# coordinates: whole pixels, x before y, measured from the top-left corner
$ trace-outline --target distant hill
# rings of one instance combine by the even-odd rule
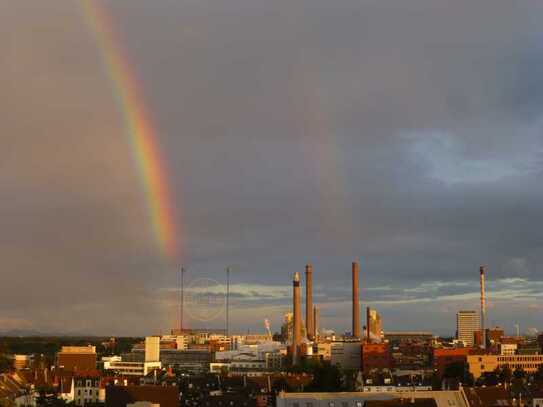
[[[0,329],[0,337],[83,337],[94,336],[81,333],[51,332],[46,332],[29,329],[11,329],[13,330],[1,331]]]

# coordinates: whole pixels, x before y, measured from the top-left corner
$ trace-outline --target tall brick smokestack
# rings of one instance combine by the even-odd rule
[[[318,307],[319,306],[314,305],[313,310],[313,316],[314,328],[315,338],[317,338],[319,332],[320,318],[320,311]]]
[[[486,310],[486,304],[485,281],[485,267],[480,265],[480,303],[481,313],[480,317],[481,323],[481,346],[484,350],[486,347],[486,332],[485,328]]]
[[[312,268],[311,264],[307,264],[305,268],[306,286],[306,302],[305,306],[306,318],[306,324],[307,338],[312,341],[315,337],[315,328],[313,310],[313,303],[312,299],[313,283]]]
[[[360,323],[360,317],[359,294],[359,266],[357,262],[353,262],[352,265],[352,333],[353,337],[357,338],[361,338]]]
[[[371,329],[370,325],[371,313],[371,308],[369,307],[367,307],[366,312],[366,339],[368,343],[371,343]]]
[[[300,276],[298,272],[294,273],[293,286],[293,319],[294,317],[293,336],[292,350],[293,360],[293,364],[297,364],[299,361],[299,356],[300,348],[302,341],[301,301],[300,288]]]

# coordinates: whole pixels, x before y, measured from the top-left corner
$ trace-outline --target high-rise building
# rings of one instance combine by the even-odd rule
[[[464,342],[468,346],[474,346],[474,336],[475,332],[479,332],[481,330],[480,317],[479,313],[477,311],[469,310],[462,310],[457,313],[457,339]]]
[[[160,337],[156,336],[145,337],[145,362],[156,362],[160,361]]]

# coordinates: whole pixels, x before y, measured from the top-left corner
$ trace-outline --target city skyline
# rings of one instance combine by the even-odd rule
[[[487,266],[487,328],[498,324],[513,333],[516,322],[524,328],[541,327],[543,304],[543,192],[539,183],[543,172],[541,48],[543,8],[533,3],[486,0],[478,3],[417,0],[401,5],[394,1],[338,1],[329,9],[324,1],[274,2],[239,0],[228,2],[161,1],[101,2],[134,75],[154,133],[170,195],[172,233],[160,251],[149,208],[153,203],[145,189],[95,32],[89,28],[79,2],[18,0],[0,5],[0,14],[8,16],[0,43],[8,58],[0,67],[3,92],[0,114],[0,209],[1,229],[0,331],[20,329],[49,332],[130,335],[164,332],[176,325],[177,275],[182,265],[187,268],[187,284],[197,278],[211,278],[224,285],[226,267],[232,267],[230,324],[233,331],[264,331],[264,318],[278,331],[283,313],[290,310],[292,275],[313,264],[313,303],[319,306],[321,326],[343,332],[350,328],[350,262],[360,260],[361,317],[367,305],[379,312],[385,330],[417,329],[453,336],[456,311],[479,308],[478,266]],[[221,327],[222,314],[212,322]]]

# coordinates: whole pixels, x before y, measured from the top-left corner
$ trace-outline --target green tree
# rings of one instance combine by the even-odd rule
[[[442,383],[441,379],[437,373],[434,373],[432,376],[432,390],[439,391],[437,390],[441,390],[442,384]]]
[[[5,355],[0,355],[0,373],[2,373],[9,372],[9,371],[11,368],[12,364],[10,359]]]
[[[538,369],[535,374],[534,376],[537,381],[543,381],[543,364],[539,365]]]
[[[513,375],[513,373],[511,369],[507,366],[506,366],[501,369],[496,369],[499,370],[498,375],[500,382],[502,382],[507,389],[508,386],[511,382]]]
[[[516,379],[523,379],[526,377],[526,373],[523,369],[519,368],[517,368],[513,373],[513,377]]]
[[[446,378],[453,379],[457,379],[460,381],[462,381],[464,377],[465,369],[465,364],[461,362],[456,362],[450,364],[446,366],[444,373],[444,377]]]
[[[279,393],[281,391],[287,391],[289,390],[289,386],[287,380],[283,377],[278,377],[280,378],[274,380],[271,387],[272,387],[272,391],[275,393]]]
[[[498,383],[499,379],[498,374],[500,373],[495,371],[493,372],[485,373],[484,376],[484,384],[487,386],[496,386]]]
[[[340,391],[342,388],[342,373],[339,367],[328,362],[323,362],[316,366],[313,372],[313,380],[307,389],[308,391],[323,392],[329,392]]]

